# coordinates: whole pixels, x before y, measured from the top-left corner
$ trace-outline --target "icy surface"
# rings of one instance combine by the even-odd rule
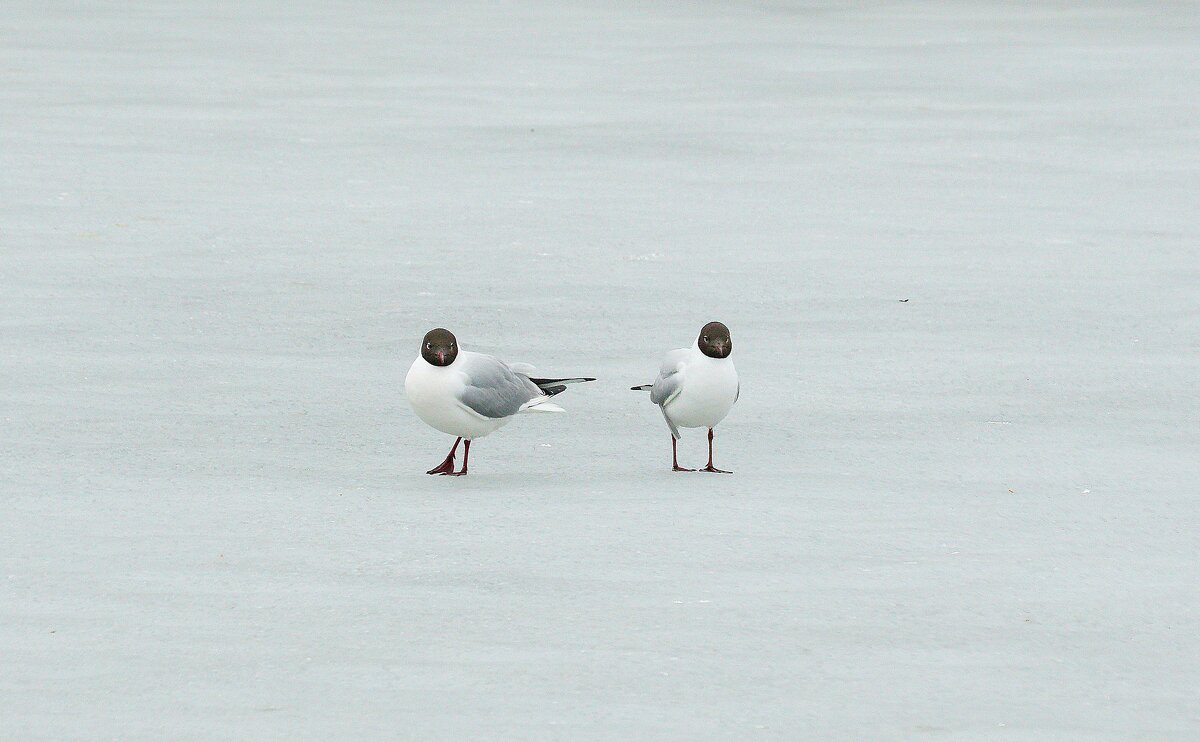
[[[577,4],[239,3],[52,4],[8,1],[0,25],[0,731],[3,739],[141,738],[690,739],[1196,739],[1200,729],[1200,221],[1200,14],[1193,3],[968,4],[680,3]],[[451,441],[419,424],[402,398],[402,379],[424,331],[449,326],[468,348],[600,380],[562,395],[569,414],[522,419],[474,446],[470,478],[426,478]],[[714,318],[732,326],[744,394],[718,434],[717,463],[736,475],[671,475],[666,426],[633,384],[652,381],[658,357]],[[703,463],[703,439],[693,432],[681,445],[684,464]]]

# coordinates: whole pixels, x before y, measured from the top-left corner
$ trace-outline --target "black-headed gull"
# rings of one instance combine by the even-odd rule
[[[414,411],[420,419],[436,430],[458,437],[445,460],[427,474],[461,476],[467,474],[471,441],[483,437],[506,425],[516,414],[524,412],[564,412],[562,408],[550,401],[551,397],[565,390],[567,384],[595,380],[582,377],[554,379],[530,377],[534,369],[526,364],[508,364],[490,355],[460,350],[454,335],[446,329],[438,328],[428,332],[423,339],[420,356],[413,363],[405,379],[405,392]],[[462,471],[454,471],[455,451],[462,440],[465,444]]]
[[[703,326],[693,347],[674,350],[666,354],[656,381],[652,384],[632,387],[633,391],[651,391],[651,401],[659,405],[672,435],[672,459],[674,471],[694,471],[679,466],[677,459],[677,441],[680,437],[679,428],[708,428],[708,463],[703,472],[730,473],[713,465],[713,428],[726,417],[739,396],[740,388],[738,376],[731,357],[732,341],[728,328],[720,322],[711,322]]]

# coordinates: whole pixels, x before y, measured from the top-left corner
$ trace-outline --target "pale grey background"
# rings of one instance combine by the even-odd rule
[[[1195,740],[1200,735],[1199,262],[1200,13],[1194,3],[979,4],[779,3],[284,3],[4,3],[0,36],[0,738],[815,739]],[[562,397],[569,414],[522,419],[476,446],[468,479],[426,478],[451,442],[414,419],[400,388],[422,332],[441,323],[467,346],[559,373],[602,377]],[[717,317],[732,326],[745,394],[719,434],[718,461],[736,476],[670,475],[666,426],[632,384],[651,380],[658,355]],[[702,461],[702,439],[683,442],[684,462]]]

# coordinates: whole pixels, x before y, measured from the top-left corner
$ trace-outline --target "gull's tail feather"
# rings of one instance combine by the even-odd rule
[[[587,377],[582,377],[560,378],[555,379],[549,378],[532,378],[531,376],[530,381],[536,385],[548,396],[553,396],[563,392],[568,384],[588,382],[597,380],[595,378]]]
[[[553,412],[557,413],[566,412],[563,408],[549,401],[549,396],[542,396],[531,400],[522,405],[519,412]]]
[[[634,386],[629,389],[637,391],[650,391],[654,385],[651,384],[643,384],[645,385]]]

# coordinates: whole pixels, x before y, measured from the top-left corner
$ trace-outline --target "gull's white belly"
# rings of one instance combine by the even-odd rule
[[[460,373],[449,367],[435,367],[418,358],[405,378],[405,391],[413,410],[422,421],[443,433],[472,440],[486,436],[508,423],[512,418],[488,418],[474,413],[458,401],[464,386]]]
[[[663,409],[677,427],[695,428],[700,427],[714,427],[727,416],[738,396],[738,377],[732,362],[727,360],[721,362],[705,359],[699,363],[689,364],[685,370],[679,393]]]

